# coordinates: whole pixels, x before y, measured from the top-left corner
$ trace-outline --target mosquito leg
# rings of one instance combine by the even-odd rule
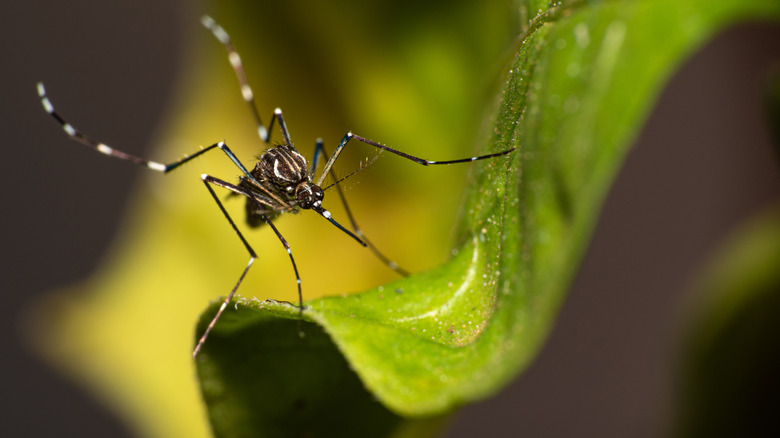
[[[205,175],[204,176],[210,182],[248,197],[255,203],[259,211],[263,210],[262,206],[267,205],[270,207],[268,211],[275,212],[282,210],[282,205],[274,206],[273,200],[255,192],[250,193],[241,188],[221,180]],[[261,217],[263,221],[267,223],[277,236],[288,254],[295,274],[299,301],[299,308],[302,313],[303,310],[301,281],[297,265],[292,254],[290,245],[269,218],[263,213]],[[220,202],[220,208],[225,211]],[[236,230],[236,228],[231,219],[231,223]]]
[[[224,142],[215,143],[192,154],[184,157],[172,163],[166,164],[148,160],[126,153],[95,140],[79,131],[71,124],[64,119],[55,109],[47,95],[43,83],[38,82],[37,89],[44,109],[60,124],[62,128],[70,138],[76,141],[92,148],[98,152],[111,157],[127,161],[140,166],[143,166],[156,171],[167,173],[211,150],[217,148],[223,151],[238,168],[250,179],[255,180],[251,174]]]
[[[274,120],[278,120],[282,134],[284,138],[284,144],[292,145],[291,137],[290,137],[288,129],[283,117],[281,108],[276,108],[269,127],[273,127]]]
[[[362,239],[378,259],[395,272],[404,277],[409,276],[409,272],[399,266],[383,254],[365,235],[358,225],[348,205],[347,200],[339,183],[347,178],[338,179],[332,167],[329,171],[334,181],[333,185],[335,187],[351,225],[356,235]],[[323,139],[317,139],[315,149],[312,160],[311,170],[310,174],[314,176],[321,155],[327,161],[328,155],[324,148]],[[366,166],[361,166],[360,169],[364,168]]]
[[[215,201],[246,249],[250,256],[248,263],[242,272],[238,280],[223,302],[217,313],[211,321],[203,334],[200,338],[193,352],[193,358],[195,358],[201,349],[211,331],[222,314],[232,299],[253,263],[258,256],[240,231],[223,205],[216,193],[210,185],[213,184],[229,189],[239,194],[247,196],[252,196],[241,188],[204,174],[201,178]]]
[[[253,92],[248,82],[241,58],[235,48],[228,33],[208,15],[204,15],[201,19],[202,24],[213,33],[213,34],[225,48],[228,54],[228,58],[238,80],[243,99],[247,104],[254,119],[257,127],[258,134],[262,141],[268,142],[269,138],[269,129],[266,128],[262,121],[256,106]],[[270,125],[272,128],[273,122],[273,118]]]
[[[495,153],[461,159],[437,161],[438,160],[429,160],[414,156],[354,134],[349,131],[342,139],[333,154],[327,162],[323,171],[315,184],[321,185],[324,179],[343,149],[350,140],[354,139],[367,144],[410,160],[422,165],[444,165],[470,162],[506,155],[514,151],[516,148],[512,148],[507,150]]]
[[[241,58],[234,46],[228,33],[208,15],[204,15],[201,19],[202,24],[213,33],[213,34],[225,48],[228,54],[228,58],[238,80],[243,99],[249,107],[256,124],[258,134],[262,141],[268,143],[273,130],[274,122],[278,120],[285,144],[292,144],[288,130],[282,116],[282,112],[280,108],[275,109],[274,113],[267,128],[262,121],[254,99],[254,94],[249,84]]]
[[[298,296],[299,299],[298,302],[301,314],[304,308],[302,301],[302,294],[301,281],[297,265],[292,254],[290,245],[289,244],[273,223],[267,216],[263,215],[262,218],[270,227],[274,232],[284,247],[289,257],[295,274],[297,286]]]
[[[309,174],[313,179],[320,161],[320,156],[323,155],[324,149],[323,138],[317,138],[315,144],[315,148],[312,157]]]
[[[112,148],[100,142],[94,140],[80,132],[69,123],[61,117],[52,104],[47,95],[43,83],[39,82],[37,85],[37,90],[44,108],[46,112],[52,116],[57,121],[68,136],[72,139],[90,147],[106,155],[131,162],[137,165],[144,166],[156,171],[167,172],[167,166],[158,162],[150,161],[134,156]],[[197,154],[205,152],[205,149]]]

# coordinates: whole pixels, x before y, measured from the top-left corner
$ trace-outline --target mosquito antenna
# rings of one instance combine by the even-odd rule
[[[339,179],[325,187],[321,190],[325,191],[334,186],[338,186],[342,182],[366,168],[372,165],[378,158],[381,155],[382,151],[381,149],[377,153],[372,159],[363,161],[360,162],[358,168],[345,176]]]

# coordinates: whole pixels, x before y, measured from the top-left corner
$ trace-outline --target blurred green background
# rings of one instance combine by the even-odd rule
[[[7,206],[3,231],[6,246],[3,332],[6,355],[4,435],[49,436],[54,434],[88,436],[147,433],[170,436],[192,426],[192,436],[204,429],[187,352],[196,315],[211,300],[227,292],[247,257],[196,177],[205,172],[230,179],[237,172],[217,153],[166,177],[101,157],[66,139],[41,110],[33,86],[44,79],[55,106],[80,129],[122,150],[164,161],[224,138],[246,163],[259,152],[252,125],[221,47],[200,25],[197,17],[208,12],[228,30],[244,59],[264,120],[276,106],[283,108],[296,145],[308,157],[315,138],[321,135],[330,146],[348,130],[429,158],[468,156],[506,50],[521,23],[505,2],[359,3],[306,5],[258,1],[239,21],[221,6],[153,2],[114,6],[95,2],[44,2],[12,9],[3,45],[5,97]],[[780,31],[767,26],[745,27],[728,32],[695,56],[669,84],[610,195],[590,251],[548,346],[522,379],[494,400],[467,409],[449,436],[505,435],[508,430],[533,436],[655,434],[668,426],[680,298],[690,280],[723,235],[778,194],[779,182],[759,101],[767,64],[780,58]],[[464,169],[425,169],[385,156],[377,165],[349,180],[347,195],[368,237],[406,268],[417,272],[445,259]],[[354,291],[394,278],[393,274],[320,218],[304,214],[276,222],[291,243],[303,277],[305,297]],[[263,298],[294,299],[295,290],[288,259],[270,231],[248,233],[261,257],[241,291]],[[97,267],[100,277],[68,291],[101,289],[112,263],[121,275],[121,291],[85,302],[71,297],[60,300],[71,315],[71,331],[31,336],[30,314],[56,319],[35,296],[82,280]],[[36,338],[45,355],[84,359],[64,368],[68,374],[97,376],[110,390],[82,392],[32,358],[20,339]],[[128,369],[152,382],[136,398],[118,396],[138,389],[141,381],[126,377]],[[351,170],[367,151],[358,151],[340,160],[342,170]],[[139,419],[156,416],[170,421],[171,430],[140,423]],[[129,308],[122,320],[99,311],[100,305]],[[104,355],[100,345],[119,346],[114,354]],[[93,335],[84,341],[73,339],[81,329]],[[117,421],[109,409],[131,411]],[[138,259],[118,250],[129,246]],[[237,217],[244,207],[233,201]]]

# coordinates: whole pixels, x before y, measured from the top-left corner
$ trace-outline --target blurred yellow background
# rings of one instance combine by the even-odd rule
[[[348,130],[429,160],[468,157],[494,85],[491,80],[504,64],[503,55],[518,25],[506,6],[461,2],[436,5],[392,2],[355,3],[296,5],[279,2],[215,5],[205,10],[229,32],[243,60],[261,115],[267,124],[275,107],[282,107],[295,146],[309,158],[316,138],[322,137],[330,151]],[[214,151],[165,176],[150,171],[141,177],[115,243],[89,282],[55,293],[35,307],[38,351],[91,388],[99,398],[115,408],[133,431],[145,436],[209,436],[205,413],[201,405],[191,357],[196,319],[209,302],[228,294],[249,257],[200,181],[202,172],[233,182],[240,173],[221,152]],[[417,272],[443,262],[449,256],[451,235],[468,165],[427,168],[385,153],[374,165],[345,181],[346,195],[357,221],[374,244],[408,271]],[[185,25],[186,52],[173,99],[147,158],[167,163],[223,139],[249,169],[263,148],[221,44],[195,20]],[[306,213],[280,216],[275,223],[291,245],[302,279],[304,299],[358,291],[395,279],[396,275],[364,249],[317,215]],[[232,197],[224,203],[260,256],[237,293],[262,299],[297,300],[293,270],[280,242],[267,226],[253,231],[244,225],[244,200]],[[346,176],[375,151],[355,141],[340,158],[335,169]],[[324,204],[342,224],[349,225],[335,192],[328,191]],[[59,99],[56,89],[48,87],[55,106],[67,119],[68,109],[80,104]],[[73,122],[88,135],[93,131],[88,119]],[[98,139],[121,150],[121,140]]]

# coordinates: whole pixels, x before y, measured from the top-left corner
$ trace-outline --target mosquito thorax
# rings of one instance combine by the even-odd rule
[[[272,183],[286,192],[292,194],[296,187],[303,182],[308,182],[310,179],[305,158],[291,145],[287,144],[274,147],[268,150],[261,156],[257,165],[261,174],[261,180],[268,181]]]

